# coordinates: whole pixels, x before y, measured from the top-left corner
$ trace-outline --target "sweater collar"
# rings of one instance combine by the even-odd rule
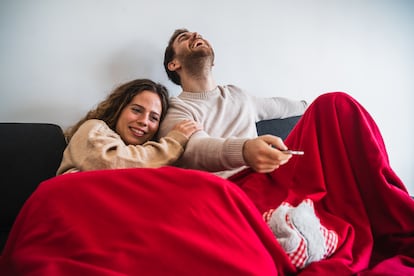
[[[180,98],[195,99],[206,99],[219,94],[220,92],[219,88],[217,85],[214,89],[209,91],[195,92],[182,91],[180,95],[179,96]]]

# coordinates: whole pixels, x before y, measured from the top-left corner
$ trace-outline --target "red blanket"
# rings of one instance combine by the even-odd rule
[[[300,149],[306,153],[302,156],[295,156],[287,164],[267,175],[245,171],[231,179],[240,185],[261,211],[277,206],[284,200],[296,205],[304,198],[308,197],[314,200],[316,210],[322,223],[339,234],[339,249],[330,259],[309,265],[301,274],[328,275],[326,271],[334,271],[338,275],[362,274],[387,275],[414,275],[414,201],[408,194],[406,188],[390,166],[385,146],[380,131],[370,115],[356,100],[343,93],[328,93],[315,100],[284,142],[292,149]]]
[[[159,169],[132,169],[99,171],[76,173],[60,176],[42,183],[21,210],[7,243],[0,262],[1,275],[207,275],[276,275],[293,269],[254,205],[238,187],[230,182],[207,173],[167,167]]]
[[[384,144],[377,127],[369,115],[354,99],[340,93],[321,96],[310,107],[285,142],[290,148],[304,150],[305,156],[296,156],[287,164],[270,174],[261,174],[246,170],[227,181],[207,173],[168,167],[157,169],[130,169],[83,172],[56,177],[42,183],[25,204],[16,221],[0,260],[0,271],[5,275],[232,275],[286,275],[290,274],[311,275],[414,275],[414,202],[408,195],[404,186],[390,167]],[[299,272],[295,269],[262,218],[261,213],[288,200],[293,206],[305,198],[310,198],[314,201],[317,214],[325,226],[336,231],[339,237],[338,249],[330,258],[310,265]]]

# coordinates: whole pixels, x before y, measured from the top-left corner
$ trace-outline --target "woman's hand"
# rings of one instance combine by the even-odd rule
[[[178,123],[174,126],[172,130],[178,131],[188,138],[190,138],[193,133],[197,131],[202,129],[202,127],[196,122],[192,120],[187,119]]]

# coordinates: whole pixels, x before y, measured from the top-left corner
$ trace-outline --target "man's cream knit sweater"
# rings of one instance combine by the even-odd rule
[[[76,131],[65,150],[61,164],[57,171],[57,175],[69,172],[105,169],[126,168],[140,167],[153,168],[171,164],[178,159],[183,152],[183,149],[188,140],[184,135],[177,131],[171,131],[164,137],[160,139],[159,143],[150,140],[142,145],[126,145],[118,134],[109,128],[105,122],[93,119],[87,121]]]
[[[260,120],[289,117],[303,114],[307,106],[306,101],[295,101],[280,97],[260,98],[250,95],[235,86],[219,86],[212,91],[197,93],[183,92],[177,97],[172,97],[167,115],[162,124],[159,133],[160,137],[165,136],[176,123],[184,119],[192,119],[202,124],[203,130],[194,133],[188,142],[184,153],[177,163],[177,166],[214,172],[223,177],[227,177],[243,168],[246,164],[243,158],[242,150],[244,142],[248,139],[257,137],[256,122]]]

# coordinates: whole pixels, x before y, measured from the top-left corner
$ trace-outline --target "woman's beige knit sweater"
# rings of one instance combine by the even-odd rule
[[[184,151],[184,147],[188,140],[184,135],[177,131],[171,131],[165,137],[161,138],[159,142],[149,141],[141,145],[126,145],[118,134],[109,128],[107,124],[100,120],[92,119],[83,123],[73,136],[67,146],[64,152],[62,161],[57,173],[59,175],[67,172],[106,169],[143,167],[148,168],[155,168],[170,164],[177,160]]]

